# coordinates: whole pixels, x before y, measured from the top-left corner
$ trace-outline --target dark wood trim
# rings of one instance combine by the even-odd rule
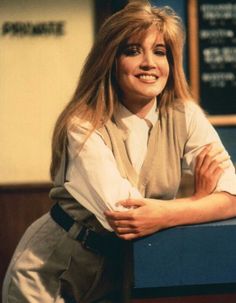
[[[198,25],[198,17],[197,4],[197,0],[188,0],[188,11],[187,15],[188,21],[188,36],[189,58],[189,67],[190,84],[193,95],[195,99],[199,102],[200,98],[200,94],[199,73],[199,58]]]
[[[3,193],[22,192],[22,191],[26,192],[38,190],[42,191],[46,190],[50,190],[52,188],[53,184],[48,182],[45,182],[41,183],[28,183],[10,184],[0,184],[0,194]]]
[[[141,299],[132,299],[131,302],[134,303],[235,303],[236,301],[236,294],[224,294],[222,295],[206,295],[186,296],[169,297],[163,298],[154,298],[150,299],[146,298]]]
[[[134,289],[133,292],[133,298],[147,298],[170,297],[182,297],[202,295],[215,295],[230,294],[234,294],[234,299],[236,296],[236,284],[234,283],[230,283],[228,284],[220,284],[198,285],[193,285],[173,287],[148,288],[138,289]]]
[[[94,16],[95,28],[94,30],[96,35],[100,27],[105,20],[107,18],[113,14],[114,13],[122,9],[129,1],[127,0],[94,0]]]

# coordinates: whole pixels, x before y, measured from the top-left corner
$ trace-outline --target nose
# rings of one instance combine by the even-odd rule
[[[148,52],[143,54],[142,60],[140,64],[140,68],[143,70],[148,70],[156,68],[155,57],[153,53],[152,52]]]

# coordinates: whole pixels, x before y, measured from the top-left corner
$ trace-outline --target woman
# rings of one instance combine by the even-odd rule
[[[182,224],[197,223],[228,218],[236,215],[236,179],[233,166],[217,135],[198,106],[192,103],[182,66],[182,58],[184,34],[181,22],[178,16],[169,8],[152,8],[148,3],[132,2],[105,22],[100,31],[83,69],[78,87],[72,100],[61,114],[56,124],[53,138],[51,174],[55,185],[50,194],[51,198],[57,201],[50,213],[43,216],[28,229],[15,252],[4,282],[3,302],[125,302],[121,295],[121,289],[127,287],[126,280],[129,264],[126,257],[130,241],[123,241],[148,235],[161,229]],[[181,175],[184,169],[190,169],[195,175],[195,193],[190,198],[175,199],[179,186]]]

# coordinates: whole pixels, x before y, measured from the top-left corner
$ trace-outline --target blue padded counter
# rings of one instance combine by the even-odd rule
[[[236,293],[236,218],[228,220],[197,225],[182,226],[162,231],[134,242],[134,289],[176,288],[189,286],[214,285],[231,285],[231,291],[235,289]]]

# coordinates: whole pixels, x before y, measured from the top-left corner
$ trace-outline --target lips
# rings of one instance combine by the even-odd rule
[[[154,74],[147,74],[141,73],[143,74],[139,74],[135,75],[135,77],[141,80],[146,81],[156,81],[158,78],[158,76]]]

